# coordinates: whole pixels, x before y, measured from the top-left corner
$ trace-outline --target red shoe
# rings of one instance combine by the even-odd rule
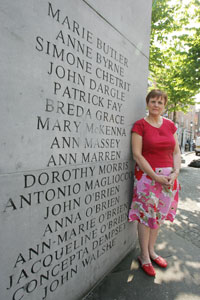
[[[166,260],[160,256],[159,255],[156,259],[152,259],[152,261],[153,261],[159,266],[163,268],[166,268],[167,266],[168,265]]]
[[[141,258],[139,257],[138,256],[138,260],[141,266],[141,267],[146,274],[150,276],[155,276],[156,274],[155,270],[152,265],[151,263],[146,264],[142,264]]]

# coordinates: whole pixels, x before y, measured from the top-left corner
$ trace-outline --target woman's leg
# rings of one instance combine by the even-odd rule
[[[158,264],[160,267],[165,268],[167,267],[167,261],[160,256],[157,255],[154,248],[155,246],[155,244],[157,237],[159,229],[159,227],[156,229],[150,229],[149,242],[149,255],[152,260],[154,260],[154,262]]]
[[[141,252],[140,257],[143,264],[147,264],[151,262],[150,260],[149,251],[149,244],[150,232],[150,228],[141,223],[138,223],[138,234],[139,242],[141,250]]]
[[[150,229],[149,237],[149,241],[148,248],[150,258],[154,259],[158,256],[155,252],[155,249],[154,249],[158,234],[159,228],[159,227],[156,229]]]

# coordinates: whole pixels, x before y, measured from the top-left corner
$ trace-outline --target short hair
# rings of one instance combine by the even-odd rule
[[[164,99],[164,103],[166,106],[168,99],[168,97],[166,93],[161,90],[157,89],[152,89],[154,90],[151,90],[148,94],[146,98],[146,102],[148,105],[150,98],[160,98],[160,97]]]

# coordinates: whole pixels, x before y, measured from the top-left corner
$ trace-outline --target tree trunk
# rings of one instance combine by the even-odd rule
[[[173,112],[173,122],[176,123],[177,115],[177,113],[175,109]]]

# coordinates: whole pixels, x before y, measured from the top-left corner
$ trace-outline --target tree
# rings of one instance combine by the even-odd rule
[[[153,2],[152,15],[152,24],[150,50],[150,57],[149,64],[150,76],[149,80],[151,81],[153,86],[164,90],[167,92],[169,100],[168,105],[168,111],[173,113],[174,121],[176,121],[176,111],[180,111],[187,112],[190,106],[195,104],[194,96],[200,91],[200,47],[199,28],[191,27],[191,9],[193,9],[192,19],[200,15],[200,2],[196,0],[191,1],[185,5],[179,1],[177,2],[166,0],[158,0]]]

